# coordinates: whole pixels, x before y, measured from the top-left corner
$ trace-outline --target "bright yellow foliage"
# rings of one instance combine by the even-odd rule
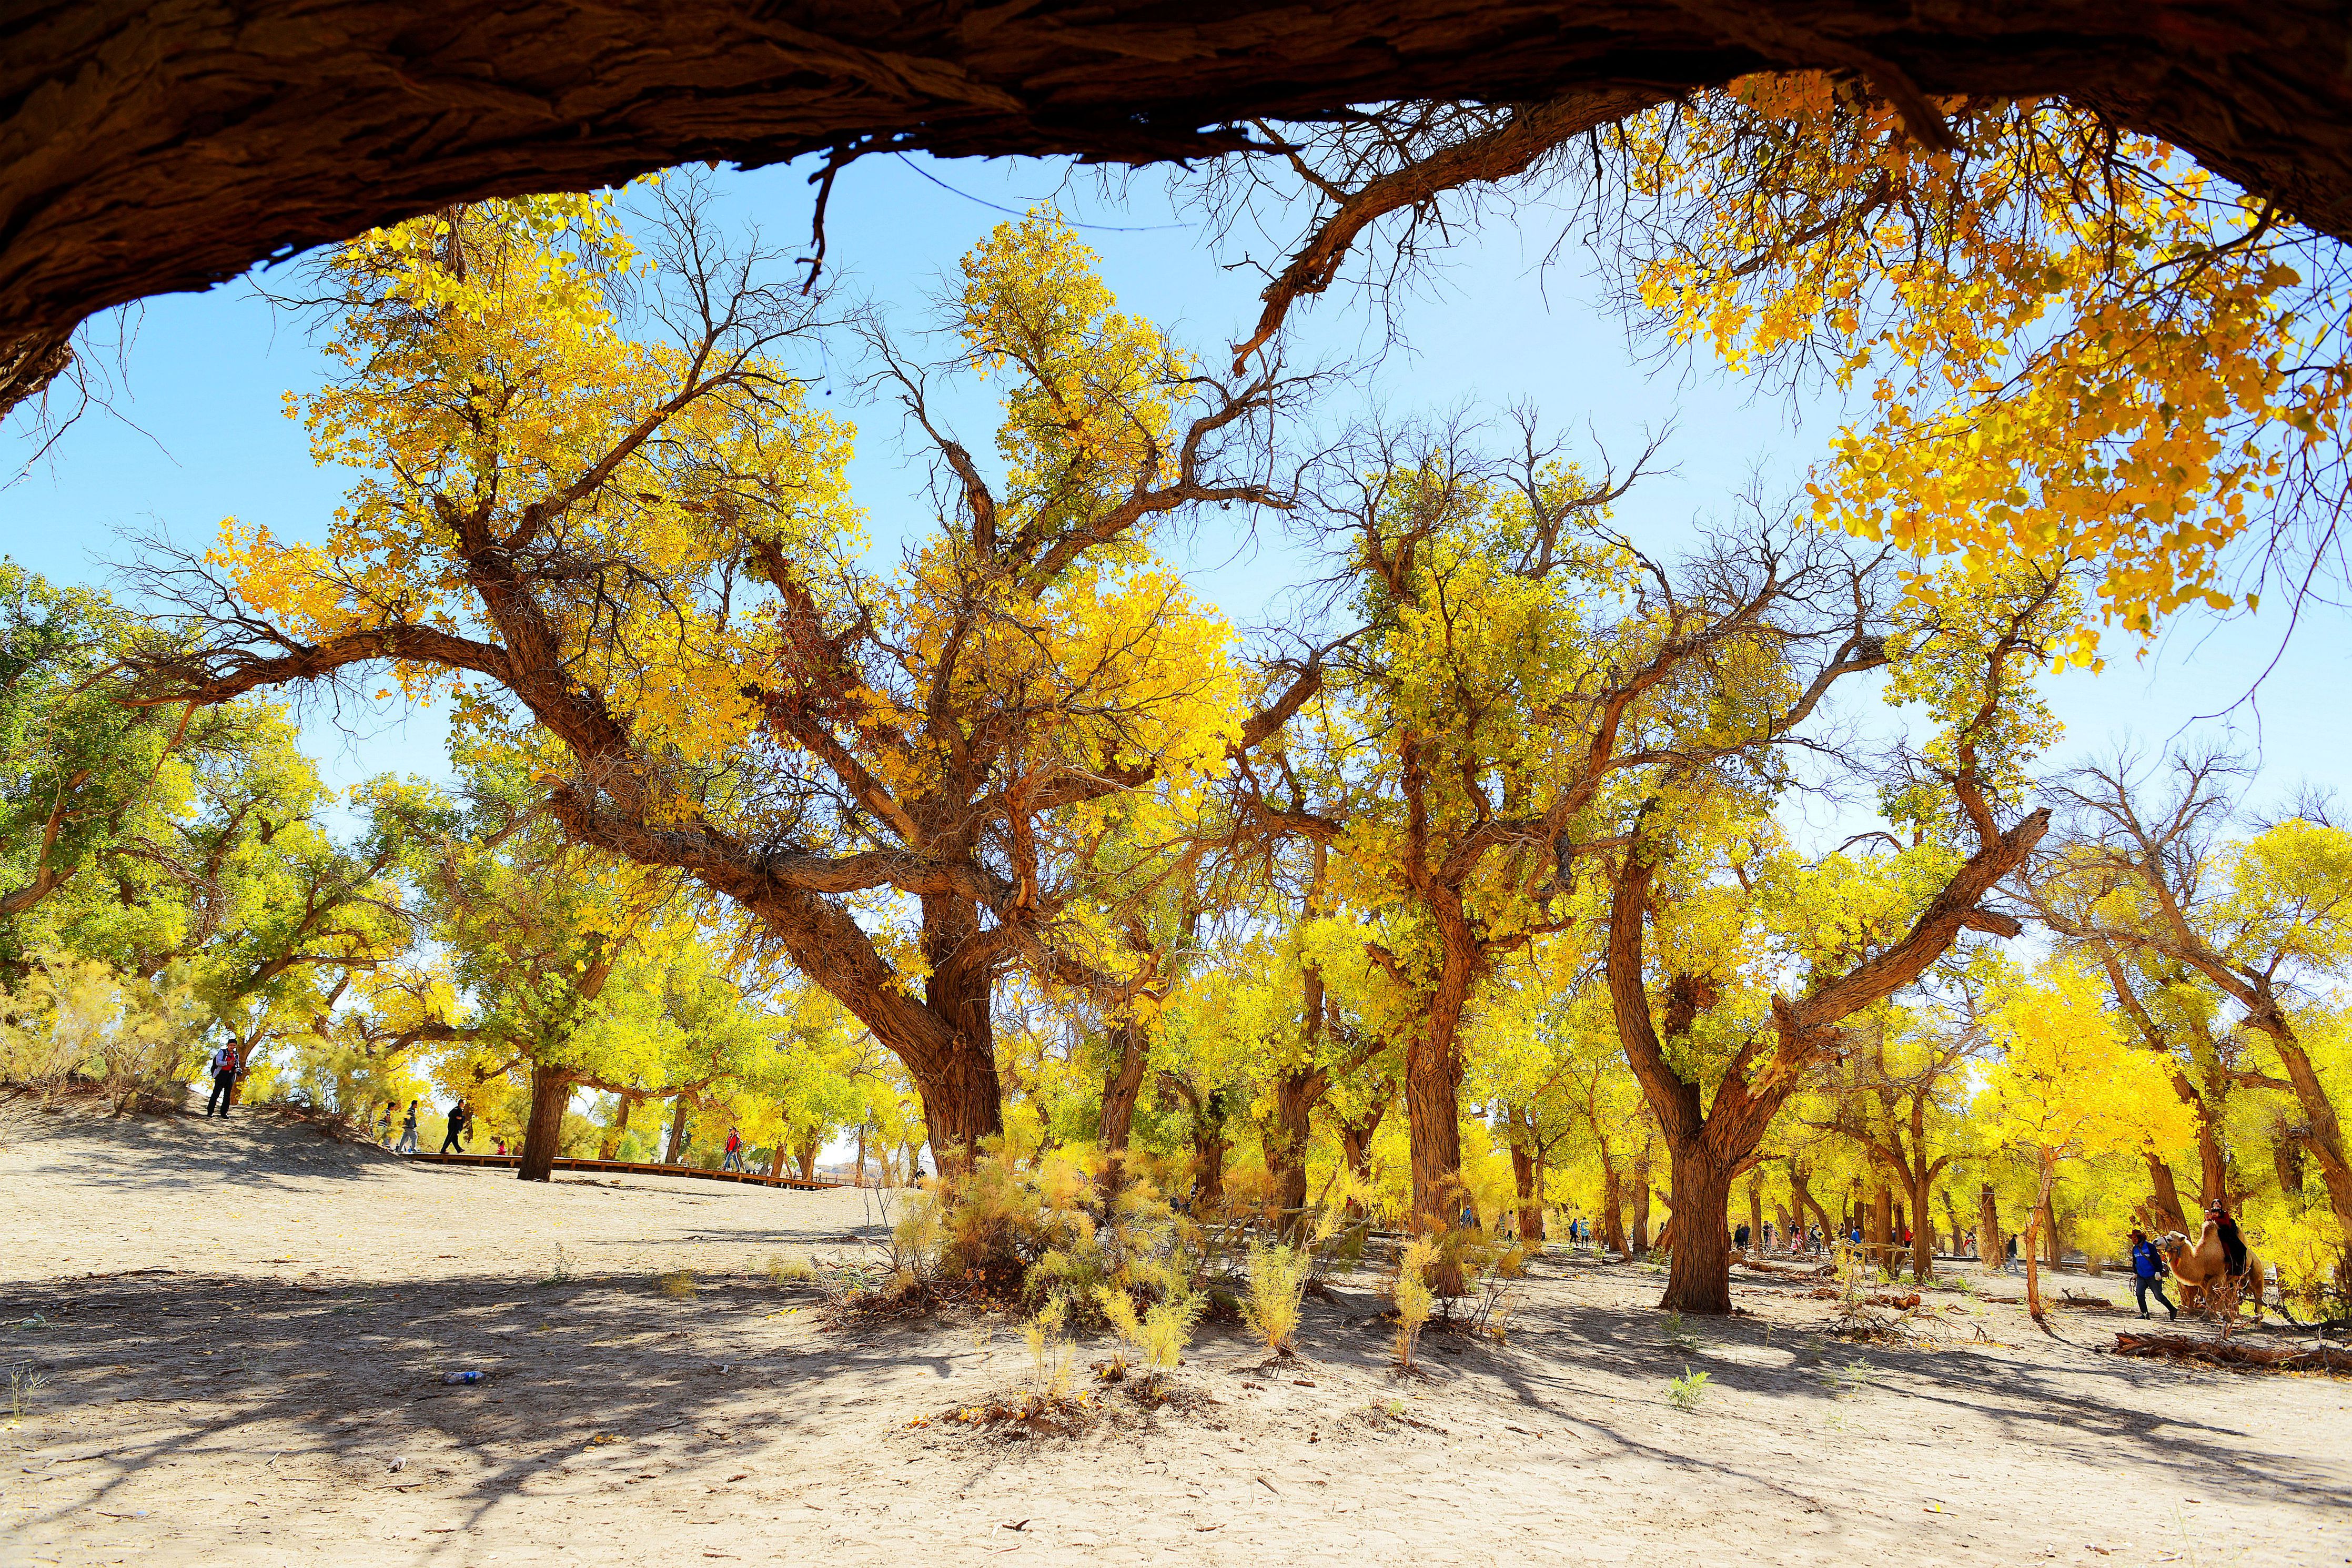
[[[2055,100],[1943,106],[1960,144],[1956,153],[1929,150],[1907,133],[1895,110],[1821,75],[1758,77],[1643,118],[1625,167],[1666,214],[1643,240],[1637,287],[1676,340],[1710,346],[1733,369],[1800,362],[1824,370],[1835,389],[1867,400],[1811,488],[1817,517],[1915,551],[1955,555],[1972,570],[2011,557],[2096,559],[2104,615],[2140,633],[2185,603],[2231,604],[2221,580],[2223,551],[2267,513],[2302,455],[2341,443],[2352,383],[2339,373],[2341,310],[2309,296],[2288,256],[2300,231],[2159,142],[2111,133],[2095,117]]]

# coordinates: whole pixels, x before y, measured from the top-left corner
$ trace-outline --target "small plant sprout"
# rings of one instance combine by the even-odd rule
[[[555,1257],[551,1270],[540,1282],[542,1287],[554,1286],[569,1283],[573,1279],[571,1265],[563,1245],[560,1242],[556,1245]]]
[[[696,1280],[692,1270],[681,1268],[656,1275],[656,1284],[664,1295],[676,1300],[690,1300],[696,1296],[698,1290]]]
[[[12,1425],[28,1416],[33,1396],[47,1383],[45,1375],[26,1366],[11,1367],[9,1374],[9,1417]]]
[[[1075,1351],[1074,1343],[1063,1332],[1066,1318],[1066,1303],[1058,1297],[1050,1301],[1024,1324],[1024,1334],[1031,1355],[1031,1391],[1043,1400],[1057,1401],[1066,1394]]]
[[[1669,1381],[1667,1392],[1669,1401],[1677,1409],[1687,1412],[1696,1410],[1702,1402],[1711,1380],[1711,1375],[1706,1372],[1692,1372],[1686,1365],[1683,1375]]]
[[[1247,1298],[1242,1307],[1243,1315],[1251,1330],[1262,1339],[1270,1354],[1280,1355],[1295,1354],[1295,1339],[1300,1322],[1303,1294],[1313,1268],[1312,1255],[1307,1249],[1253,1242],[1246,1260]]]
[[[1664,1326],[1664,1335],[1669,1347],[1686,1354],[1695,1352],[1698,1347],[1698,1341],[1695,1333],[1686,1322],[1683,1314],[1678,1312],[1667,1314]]]

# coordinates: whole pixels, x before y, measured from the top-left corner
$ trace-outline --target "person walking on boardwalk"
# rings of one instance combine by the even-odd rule
[[[742,1145],[739,1129],[730,1128],[725,1145],[721,1170],[741,1172],[745,1169],[741,1155]]]
[[[2135,1292],[2140,1317],[2145,1320],[2151,1316],[2147,1309],[2147,1296],[2152,1292],[2168,1312],[2168,1320],[2177,1319],[2177,1311],[2163,1291],[2162,1279],[2167,1268],[2163,1256],[2143,1230],[2135,1228],[2130,1231],[2130,1259],[2133,1270]]]
[[[224,1119],[227,1118],[240,1064],[236,1043],[232,1040],[218,1048],[211,1058],[212,1089],[205,1113],[209,1117],[216,1114]]]
[[[468,1114],[464,1099],[454,1102],[446,1116],[445,1127],[445,1140],[438,1153],[465,1152],[460,1141],[468,1125]]]
[[[393,1152],[401,1155],[413,1155],[418,1153],[418,1101],[412,1099],[408,1105],[404,1115],[401,1138]]]

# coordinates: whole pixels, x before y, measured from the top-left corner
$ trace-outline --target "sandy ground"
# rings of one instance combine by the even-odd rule
[[[1671,1344],[1654,1271],[1570,1251],[1538,1264],[1504,1344],[1432,1331],[1421,1382],[1392,1375],[1370,1276],[1309,1303],[1302,1364],[1271,1367],[1234,1330],[1204,1329],[1181,1377],[1192,1398],[1149,1416],[1131,1407],[1076,1438],[983,1431],[936,1417],[1018,1385],[1028,1356],[1007,1319],[824,1327],[815,1290],[759,1272],[778,1253],[851,1256],[873,1230],[872,1197],[583,1176],[532,1187],[499,1173],[420,1168],[289,1125],[43,1115],[0,1131],[0,1353],[18,1389],[0,1436],[0,1562],[425,1564],[816,1561],[831,1563],[2082,1563],[2309,1564],[2352,1562],[2352,1380],[2186,1369],[2097,1354],[2125,1314],[2069,1311],[2048,1339],[2016,1309],[1951,1293],[1948,1342],[1933,1352],[1856,1346],[1828,1336],[1831,1305],[1782,1281],[1740,1277],[1738,1319],[1694,1324],[1695,1347]],[[1698,1409],[1675,1409],[1666,1385],[1686,1367],[1711,1376]],[[657,1275],[694,1271],[692,1296],[665,1294]],[[2116,1279],[2061,1282],[2128,1302]],[[485,1382],[445,1388],[440,1373],[470,1366]]]

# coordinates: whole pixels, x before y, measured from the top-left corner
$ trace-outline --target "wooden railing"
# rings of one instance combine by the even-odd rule
[[[555,1170],[694,1178],[801,1190],[828,1189],[853,1185],[830,1178],[805,1179],[795,1176],[774,1176],[751,1171],[741,1172],[655,1163],[559,1156],[552,1162]],[[420,1163],[474,1167],[519,1168],[520,1156],[461,1153],[418,1153],[402,1157]]]

